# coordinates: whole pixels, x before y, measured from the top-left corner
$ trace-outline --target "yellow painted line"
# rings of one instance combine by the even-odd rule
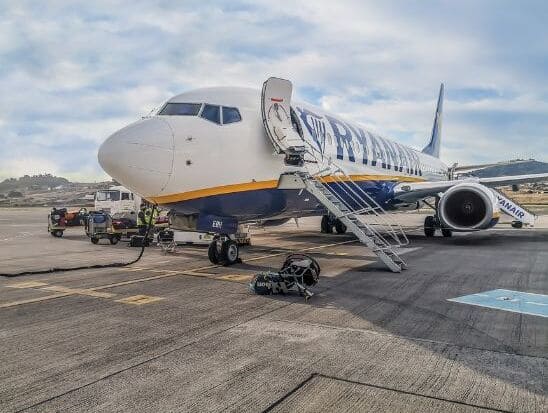
[[[139,271],[148,270],[148,268],[136,267],[126,267],[124,268],[119,268],[119,271],[131,272],[135,272]]]
[[[37,298],[22,300],[7,303],[1,304],[0,303],[0,308],[6,308],[20,305],[44,301],[57,298],[64,297],[72,295],[71,293],[61,293],[59,294],[55,294]]]
[[[152,269],[148,270],[148,271],[156,273],[180,273],[181,271],[174,270],[160,269]]]
[[[221,267],[218,265],[210,265],[184,271],[162,270],[147,270],[152,272],[163,272],[159,275],[94,287],[87,289],[70,288],[59,286],[53,286],[43,287],[46,283],[38,285],[34,284],[34,286],[42,290],[53,291],[57,291],[60,293],[43,297],[0,304],[0,308],[4,308],[31,303],[75,295],[83,295],[104,298],[109,298],[115,295],[114,293],[101,293],[95,290],[100,290],[149,281],[181,275],[205,277],[213,277],[217,274],[200,272],[206,270]],[[339,242],[302,249],[299,252],[311,251],[357,242],[356,240],[349,240],[347,241]],[[289,254],[285,251],[283,252],[275,253],[246,259],[246,262],[251,261],[255,261],[264,259]],[[33,288],[32,283],[40,283],[29,281],[10,285],[28,285],[14,288]],[[139,268],[139,270],[146,270],[145,268]],[[162,298],[156,297],[157,301]],[[226,281],[234,281],[228,279]],[[121,300],[114,300],[122,302]]]
[[[123,299],[115,300],[117,302],[128,304],[137,305],[141,305],[159,301],[164,299],[163,297],[159,297],[143,295],[134,295],[136,296],[131,296]]]
[[[185,275],[205,277],[214,275],[216,274],[210,274],[199,272],[197,272],[221,267],[220,265],[209,265],[207,266],[175,272],[166,273],[156,276],[152,276],[139,279],[125,281],[96,287],[92,287],[93,290],[97,290],[127,285],[176,276]],[[352,243],[358,242],[358,240],[348,240],[340,242],[311,247],[299,250],[298,252],[304,252],[316,250]],[[259,260],[290,254],[286,251],[282,252],[276,253],[256,257],[246,258],[246,262]],[[170,271],[168,270],[157,270],[160,271]]]
[[[51,286],[40,288],[43,290],[51,291],[70,294],[77,295],[83,295],[98,298],[110,298],[116,295],[115,293],[98,292],[91,289],[71,288],[61,286],[57,286],[53,285],[55,286]]]
[[[358,240],[347,240],[349,241],[344,241],[342,242],[329,244],[313,247],[311,247],[295,251],[295,253],[299,253],[317,250],[317,249],[321,249],[329,247],[341,245],[358,242]],[[289,255],[290,253],[291,252],[283,251],[285,252],[275,253],[258,257],[247,258],[245,262],[260,260],[273,257],[284,255]]]
[[[186,271],[182,271],[181,274],[184,275],[189,275],[203,277],[210,277],[218,275],[219,274],[205,272],[198,270],[188,270]]]
[[[17,288],[21,289],[32,288],[41,287],[46,285],[48,284],[44,282],[34,281],[25,281],[27,282],[22,282],[11,284],[6,285],[6,287],[13,288]]]
[[[246,281],[250,281],[253,277],[252,275],[236,274],[227,274],[229,275],[224,275],[216,278],[219,279],[239,282]]]

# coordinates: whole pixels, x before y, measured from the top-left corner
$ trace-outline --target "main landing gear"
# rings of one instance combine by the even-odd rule
[[[443,228],[439,220],[436,216],[426,216],[424,222],[424,233],[426,237],[433,237],[437,229],[440,229],[443,237],[452,237],[452,230],[447,228]]]
[[[321,222],[321,232],[324,233],[329,233],[327,234],[333,233],[334,228],[337,234],[343,234],[347,232],[347,227],[340,220],[333,217],[329,215],[323,215]]]
[[[241,262],[239,255],[239,246],[237,242],[233,240],[227,235],[219,235],[214,237],[214,240],[210,244],[208,248],[208,257],[211,263],[218,265],[222,265],[226,266]]]

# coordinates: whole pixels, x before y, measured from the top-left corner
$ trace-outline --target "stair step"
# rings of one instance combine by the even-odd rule
[[[382,208],[370,200],[367,195],[362,196],[358,194],[358,206],[348,205],[344,202],[344,198],[329,189],[326,184],[306,173],[298,174],[305,182],[309,191],[314,195],[325,200],[325,205],[331,213],[340,219],[348,219],[345,223],[350,225],[349,229],[357,236],[362,243],[370,247],[372,250],[389,269],[395,272],[400,272],[406,265],[401,258],[399,258],[390,245],[384,240],[382,236],[377,235],[375,230],[369,225],[358,218],[357,214],[366,214],[370,213],[381,214],[386,212]],[[350,185],[356,185],[353,181],[342,183],[347,187]],[[396,233],[394,229],[389,225],[384,229]]]

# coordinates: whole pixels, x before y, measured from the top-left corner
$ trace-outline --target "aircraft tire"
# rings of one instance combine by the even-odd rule
[[[435,234],[435,221],[434,216],[428,216],[425,218],[424,225],[424,233],[426,237],[433,237]]]
[[[331,224],[329,216],[325,215],[322,217],[321,224],[321,232],[329,234],[333,232],[333,227]]]
[[[450,229],[446,228],[442,228],[441,230],[443,237],[452,237],[453,233],[454,232]]]
[[[339,220],[337,219],[335,222],[335,229],[338,235],[339,234],[345,234],[347,230],[347,228],[345,224]]]
[[[217,265],[220,263],[219,256],[219,252],[217,246],[217,240],[213,240],[209,245],[208,250],[208,257],[211,263]]]
[[[523,223],[520,221],[513,221],[511,225],[513,228],[517,228],[518,229],[523,227]]]
[[[221,248],[220,259],[225,266],[232,265],[239,262],[239,248],[238,243],[234,241],[229,239],[229,240],[223,242]]]

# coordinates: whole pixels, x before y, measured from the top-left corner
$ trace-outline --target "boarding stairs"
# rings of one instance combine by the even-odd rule
[[[307,172],[300,174],[307,191],[313,195],[329,212],[333,216],[344,224],[359,240],[363,244],[370,248],[391,271],[398,272],[407,268],[405,261],[396,253],[397,248],[410,243],[403,230],[397,223],[392,222],[385,210],[354,181],[333,163],[329,169],[329,174],[325,176],[318,174],[312,175]],[[376,221],[375,225],[360,217],[367,215],[370,221]]]
[[[530,226],[534,226],[537,216],[525,208],[515,201],[495,189],[491,188],[491,190],[497,199],[499,203],[499,207],[501,211],[512,217],[516,220],[526,225]]]
[[[276,153],[285,155],[287,163],[294,166],[280,176],[277,189],[305,189],[315,197],[326,209],[329,213],[345,225],[361,242],[372,250],[391,271],[398,272],[408,267],[396,251],[399,246],[407,245],[409,241],[403,230],[369,194],[361,187],[340,167],[330,159],[325,159],[323,153],[303,140],[294,130],[291,121],[291,108],[290,104],[292,89],[291,81],[271,77],[263,84],[262,99],[262,115],[265,129],[274,147]],[[364,222],[360,217],[366,215],[375,219],[375,223]]]

